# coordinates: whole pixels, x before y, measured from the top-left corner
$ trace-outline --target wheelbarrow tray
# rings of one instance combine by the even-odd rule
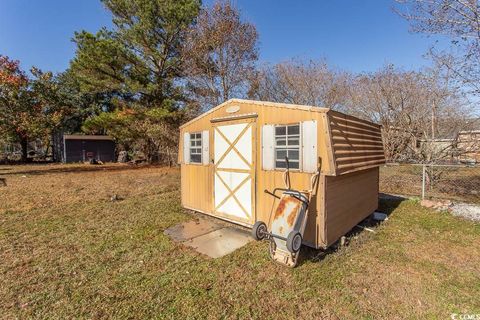
[[[293,231],[298,231],[303,236],[306,218],[308,198],[302,193],[295,191],[285,191],[280,198],[279,203],[273,217],[270,229],[277,248],[284,251],[288,251],[286,244],[288,235]]]

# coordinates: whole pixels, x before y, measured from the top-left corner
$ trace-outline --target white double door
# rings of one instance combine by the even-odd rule
[[[254,196],[255,188],[255,152],[254,148],[255,144],[255,122],[240,122],[242,123],[224,124],[219,124],[214,127],[214,161],[215,165],[214,172],[214,211],[216,215],[222,216],[231,220],[247,224],[253,224],[255,219],[254,215],[255,209]]]

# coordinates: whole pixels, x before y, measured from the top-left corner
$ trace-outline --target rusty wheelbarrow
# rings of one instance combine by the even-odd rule
[[[265,190],[266,193],[280,200],[274,213],[273,220],[270,216],[271,224],[271,230],[269,231],[265,222],[261,221],[257,221],[254,225],[252,231],[252,235],[255,240],[269,240],[270,244],[270,256],[275,261],[291,267],[295,267],[297,263],[299,253],[302,243],[308,216],[308,208],[319,173],[315,173],[311,178],[311,189],[303,191],[295,190],[290,188],[290,184],[288,166],[288,159],[287,162],[287,169],[285,173],[285,180],[286,188],[275,188],[272,192]],[[281,192],[281,195],[276,194]]]

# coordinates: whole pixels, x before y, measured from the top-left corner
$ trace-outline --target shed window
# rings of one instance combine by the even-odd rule
[[[190,162],[193,163],[202,163],[202,133],[198,132],[200,133],[191,133],[190,136]]]
[[[275,127],[275,168],[286,168],[286,162],[285,158],[288,157],[289,165],[290,169],[299,169],[300,159],[300,124],[295,124],[293,125],[283,125]]]

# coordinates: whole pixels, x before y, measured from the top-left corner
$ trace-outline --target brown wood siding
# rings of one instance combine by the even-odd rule
[[[213,166],[192,165],[185,165],[181,166],[181,193],[182,205],[187,208],[194,209],[205,213],[211,212],[213,204]]]
[[[326,234],[326,246],[331,245],[378,208],[378,191],[379,167],[369,169],[337,176],[329,176],[325,177],[325,224],[323,227]]]
[[[339,175],[375,167],[385,163],[385,158],[380,127],[379,125],[334,111],[329,111],[328,115],[335,166],[337,175]]]

